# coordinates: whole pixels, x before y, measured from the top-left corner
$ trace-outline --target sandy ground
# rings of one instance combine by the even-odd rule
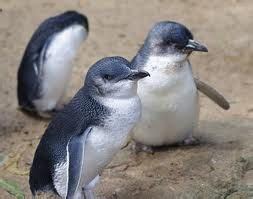
[[[27,172],[30,166],[35,148],[48,123],[27,117],[17,110],[16,89],[16,74],[23,51],[34,30],[43,19],[69,9],[76,9],[86,14],[89,18],[91,31],[88,39],[82,47],[75,62],[75,66],[68,95],[70,97],[81,87],[87,68],[97,60],[105,56],[120,55],[132,59],[153,23],[162,20],[175,20],[186,24],[192,31],[197,39],[206,44],[210,52],[206,54],[193,54],[191,59],[195,75],[212,85],[222,92],[231,101],[231,109],[225,112],[201,95],[201,112],[199,129],[195,136],[201,139],[202,144],[194,147],[172,147],[151,155],[141,153],[136,155],[128,148],[122,150],[103,174],[97,192],[99,197],[128,199],[126,198],[180,198],[184,199],[221,198],[233,199],[240,198],[253,198],[253,77],[253,28],[252,24],[253,12],[253,0],[229,0],[197,1],[193,0],[125,1],[110,0],[104,1],[93,0],[73,1],[68,0],[54,1],[44,0],[38,1],[0,0],[0,111],[0,155],[7,157],[0,167],[0,179],[16,181],[27,198],[31,198],[29,189]],[[15,197],[0,187],[0,198],[13,198]]]

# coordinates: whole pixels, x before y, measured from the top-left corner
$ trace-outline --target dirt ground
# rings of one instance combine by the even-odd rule
[[[195,134],[202,142],[200,146],[182,147],[170,147],[152,155],[141,153],[136,155],[128,148],[122,150],[103,174],[100,183],[96,192],[98,197],[129,199],[134,198],[141,199],[174,198],[187,199],[218,198],[235,199],[253,198],[253,77],[253,21],[253,0],[205,0],[201,1],[189,0],[162,0],[152,1],[138,0],[134,1],[114,0],[101,1],[93,0],[72,1],[68,0],[55,1],[43,0],[39,1],[29,0],[24,1],[16,0],[0,0],[0,134],[0,198],[16,198],[1,186],[2,180],[16,182],[26,198],[31,198],[28,183],[28,171],[32,160],[34,151],[42,134],[47,126],[48,122],[27,117],[17,110],[16,89],[16,73],[25,47],[33,32],[40,22],[46,18],[60,12],[71,9],[75,9],[86,14],[89,18],[90,24],[90,34],[88,39],[82,47],[76,60],[68,96],[71,97],[82,85],[87,68],[96,61],[104,56],[120,55],[130,59],[134,56],[151,26],[156,22],[162,20],[175,20],[187,25],[193,32],[196,39],[208,45],[209,53],[194,53],[191,58],[195,75],[212,85],[224,94],[231,103],[231,110],[223,111],[201,94],[201,111],[199,129]]]

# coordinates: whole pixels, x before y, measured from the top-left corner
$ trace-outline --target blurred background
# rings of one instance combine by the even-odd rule
[[[196,38],[208,47],[209,52],[201,54],[192,54],[191,59],[195,76],[210,84],[224,94],[231,104],[231,110],[223,111],[201,94],[201,109],[199,129],[195,135],[203,141],[200,146],[190,147],[172,147],[165,151],[151,155],[142,153],[135,156],[129,148],[122,150],[103,174],[96,194],[101,198],[143,198],[225,198],[229,199],[244,198],[253,198],[253,70],[253,0],[204,0],[200,1],[192,0],[163,0],[151,1],[137,0],[133,1],[125,0],[109,0],[105,1],[93,0],[64,0],[58,1],[42,0],[38,1],[0,0],[0,137],[0,198],[31,198],[28,183],[28,173],[35,149],[42,134],[47,126],[48,122],[27,117],[17,110],[16,89],[16,78],[17,70],[25,48],[31,36],[37,27],[44,19],[70,9],[78,10],[88,16],[90,24],[90,35],[80,50],[76,59],[70,86],[66,96],[70,98],[82,86],[87,69],[100,58],[107,56],[119,55],[131,59],[136,53],[153,24],[162,20],[173,20],[184,24],[192,31]]]

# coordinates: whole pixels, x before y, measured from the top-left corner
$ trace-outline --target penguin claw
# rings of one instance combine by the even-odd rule
[[[136,154],[138,154],[140,152],[145,152],[149,154],[154,154],[154,150],[152,146],[150,146],[137,142],[136,141],[133,145],[133,147],[132,147]]]
[[[65,102],[67,103],[63,103],[57,104],[56,108],[53,110],[58,111],[62,111],[60,110],[64,109],[64,107],[69,103]]]
[[[19,110],[24,114],[29,117],[33,117],[32,118],[40,120],[41,119],[50,120],[53,116],[54,115],[49,112],[51,111],[44,111],[46,112],[35,110],[37,109],[30,109],[22,107],[19,107],[18,111]]]
[[[43,112],[39,111],[38,113],[37,111],[38,116],[42,118],[49,119],[53,118],[55,114],[54,111],[49,111]]]
[[[118,195],[116,191],[114,191],[112,195],[112,199],[118,199]]]
[[[42,111],[44,112],[40,111],[39,110],[38,115],[43,118],[47,119],[51,119],[59,112],[63,109],[66,104],[61,105],[63,106],[59,106],[51,110],[47,111]]]

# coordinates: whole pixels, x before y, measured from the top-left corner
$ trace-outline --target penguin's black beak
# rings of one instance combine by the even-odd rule
[[[194,40],[189,40],[187,45],[185,46],[185,50],[196,51],[204,52],[208,52],[208,51],[207,47],[198,42]]]
[[[133,80],[138,80],[148,76],[150,76],[150,75],[147,71],[141,70],[136,71],[138,70],[131,70],[133,71],[129,74],[131,75],[128,75],[126,79]]]

